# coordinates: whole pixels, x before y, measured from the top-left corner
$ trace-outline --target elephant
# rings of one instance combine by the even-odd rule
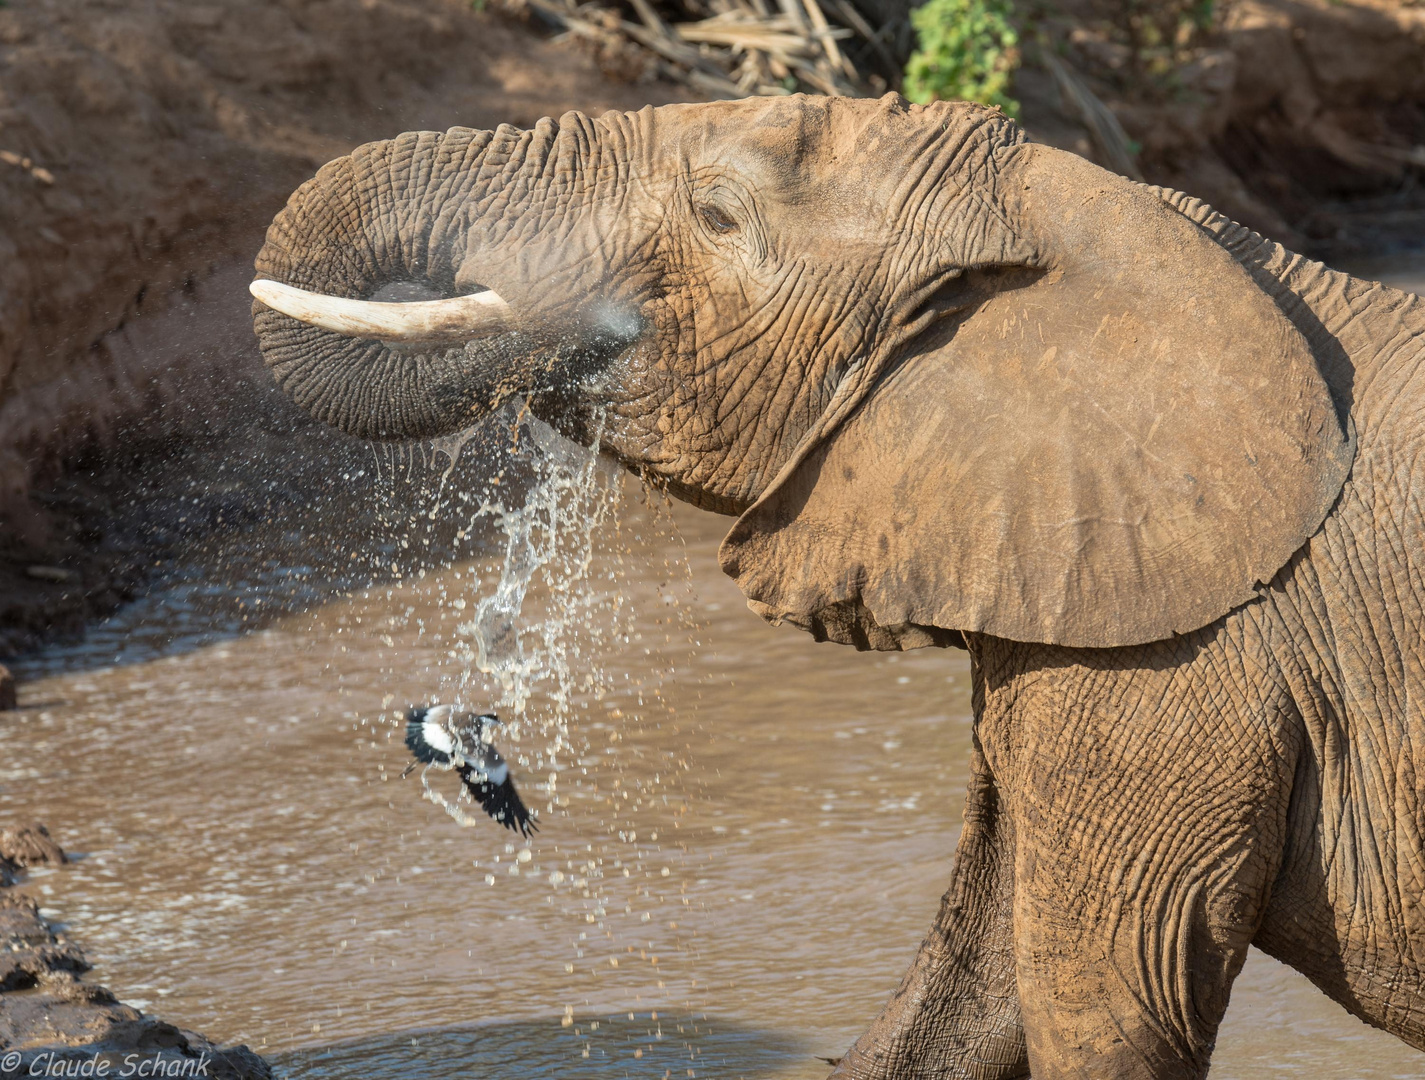
[[[544,119],[532,128],[405,133],[326,164],[276,215],[256,262],[254,323],[264,360],[289,396],[313,416],[365,439],[412,440],[456,432],[510,400],[696,506],[735,518],[718,555],[758,615],[861,650],[964,647],[973,671],[974,740],[964,825],[939,913],[899,987],[833,1073],[845,1078],[1202,1077],[1249,943],[1293,966],[1356,1016],[1425,1050],[1425,422],[1425,301],[1293,254],[1183,193],[1137,184],[1030,138],[1004,113],[961,101],[914,106],[893,93],[878,100],[789,96]],[[407,282],[434,299],[403,304],[381,299]]]

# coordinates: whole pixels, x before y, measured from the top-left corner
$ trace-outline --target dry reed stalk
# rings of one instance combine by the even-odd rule
[[[847,0],[775,0],[775,8],[766,0],[710,0],[714,15],[694,20],[673,18],[670,7],[657,8],[653,0],[626,0],[638,21],[624,19],[610,0],[504,0],[509,6],[529,8],[571,35],[621,56],[629,48],[645,52],[645,67],[666,78],[685,83],[715,98],[782,95],[802,88],[833,96],[863,96],[884,88],[864,79],[838,42],[860,37],[879,55],[886,50],[872,29]]]

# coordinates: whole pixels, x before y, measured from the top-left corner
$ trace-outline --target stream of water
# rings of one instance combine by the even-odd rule
[[[819,1077],[880,1009],[932,920],[958,835],[971,735],[967,659],[957,650],[862,655],[760,622],[717,568],[715,550],[728,520],[665,504],[586,455],[525,426],[541,485],[509,506],[451,498],[440,454],[425,466],[433,513],[461,517],[482,538],[458,555],[310,607],[282,610],[314,556],[300,530],[278,527],[175,567],[153,592],[86,638],[21,664],[23,708],[0,721],[0,818],[45,821],[77,862],[31,875],[25,886],[72,934],[120,998],[224,1042],[249,1042],[291,1078],[409,1078]],[[1353,1019],[1290,970],[1254,952],[1235,988],[1212,1076],[1379,1080],[1425,1076],[1422,1055]],[[529,843],[480,816],[455,821],[453,776],[407,777],[398,714],[409,703],[434,699],[498,705],[511,724],[501,744],[542,830]],[[279,613],[253,623],[214,614],[261,606]]]

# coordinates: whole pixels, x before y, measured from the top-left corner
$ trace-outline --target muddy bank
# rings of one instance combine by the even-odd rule
[[[97,440],[110,442],[125,418],[144,417],[128,437],[156,441],[232,411],[251,350],[244,282],[266,225],[292,189],[324,162],[367,140],[410,129],[525,124],[576,106],[594,112],[675,99],[677,87],[613,85],[589,59],[459,0],[333,0],[299,5],[272,0],[196,4],[182,0],[41,0],[0,10],[0,151],[0,290],[8,300],[0,311],[0,493],[10,530],[43,532],[43,521],[26,520],[23,496],[47,465]]]
[[[228,422],[207,424],[198,435],[151,447],[90,452],[33,496],[51,512],[50,541],[37,545],[0,533],[0,656],[31,654],[44,643],[82,638],[86,628],[127,600],[140,601],[178,576],[185,580],[195,632],[202,636],[260,629],[273,620],[373,585],[420,573],[479,551],[493,523],[433,511],[439,506],[491,497],[492,471],[506,492],[526,482],[528,466],[496,423],[480,434],[480,446],[456,462],[427,446],[377,448],[309,420],[266,380],[255,385],[243,411]]]
[[[34,899],[13,886],[26,867],[63,865],[69,860],[42,825],[0,829],[0,1077],[41,1075],[82,1076],[126,1075],[215,1077],[221,1080],[272,1080],[269,1065],[243,1045],[223,1050],[203,1037],[154,1018],[119,1002],[106,988],[83,981],[90,967],[79,948],[42,917]]]
[[[305,425],[275,395],[253,345],[246,285],[266,225],[293,188],[324,162],[365,141],[409,129],[524,124],[577,107],[594,113],[677,99],[679,87],[610,83],[590,57],[547,41],[542,33],[458,0],[336,0],[298,5],[276,0],[230,0],[218,3],[41,0],[0,10],[0,291],[0,537],[0,657],[82,630],[85,623],[131,597],[165,554],[165,537],[259,516],[295,492],[284,475],[273,492],[252,494],[257,477],[225,478],[246,490],[190,491],[180,475],[166,492],[144,482],[143,464],[207,450],[250,459],[266,436],[288,437]],[[314,457],[337,458],[329,437],[316,433]]]

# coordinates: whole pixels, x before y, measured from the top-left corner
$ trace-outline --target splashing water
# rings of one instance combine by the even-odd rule
[[[629,632],[629,617],[619,590],[599,588],[590,578],[598,530],[615,517],[620,498],[619,479],[595,447],[583,448],[564,439],[526,412],[512,422],[516,455],[534,475],[519,506],[511,506],[501,497],[486,498],[473,512],[471,528],[480,517],[491,518],[504,540],[497,584],[477,600],[472,618],[455,628],[458,638],[451,655],[463,664],[455,679],[454,696],[463,706],[479,700],[507,720],[506,737],[518,745],[524,735],[533,734],[540,745],[534,755],[522,754],[519,761],[547,774],[548,809],[553,811],[561,762],[577,751],[570,737],[570,721],[582,703],[602,700],[610,688],[609,673],[585,661],[609,636]],[[482,822],[442,795],[423,777],[424,795],[463,825]],[[440,481],[443,487],[472,434],[465,433],[434,447],[450,461]],[[530,616],[524,609],[532,586],[542,585],[543,609]]]
[[[493,574],[471,575],[465,596],[442,594],[444,608],[471,612],[442,643],[450,664],[441,666],[441,689],[463,708],[494,709],[507,723],[496,740],[505,756],[528,780],[521,790],[544,796],[543,814],[568,813],[582,841],[509,842],[472,863],[487,885],[534,876],[578,928],[565,969],[573,995],[590,1005],[587,978],[602,983],[621,962],[647,966],[646,977],[633,970],[619,1006],[637,1008],[643,993],[692,1013],[699,980],[691,974],[665,987],[668,963],[684,951],[680,941],[654,945],[661,931],[674,932],[693,907],[679,843],[669,852],[659,842],[660,831],[676,833],[688,806],[681,780],[688,767],[686,744],[662,740],[654,754],[637,750],[638,765],[614,753],[628,734],[650,726],[677,738],[683,729],[663,692],[674,671],[667,649],[695,647],[691,576],[680,539],[661,568],[639,563],[635,589],[624,554],[645,541],[641,530],[678,537],[667,503],[640,485],[641,523],[624,536],[622,473],[609,461],[594,448],[578,447],[526,414],[507,410],[480,433],[468,432],[432,448],[450,461],[440,478],[442,513],[465,518],[459,536],[487,535]],[[421,774],[422,796],[463,826],[490,826],[484,814],[467,812],[471,799],[462,787],[452,799],[431,784],[430,767]],[[488,480],[478,506],[469,491],[448,483],[466,446],[480,446],[479,470]],[[571,1003],[561,1023],[582,1033],[584,1059],[597,1050],[598,1021],[578,1022]],[[660,613],[639,623],[641,604],[629,597],[652,585]],[[527,476],[528,483],[503,484],[507,472]],[[513,447],[486,436],[509,431]]]

